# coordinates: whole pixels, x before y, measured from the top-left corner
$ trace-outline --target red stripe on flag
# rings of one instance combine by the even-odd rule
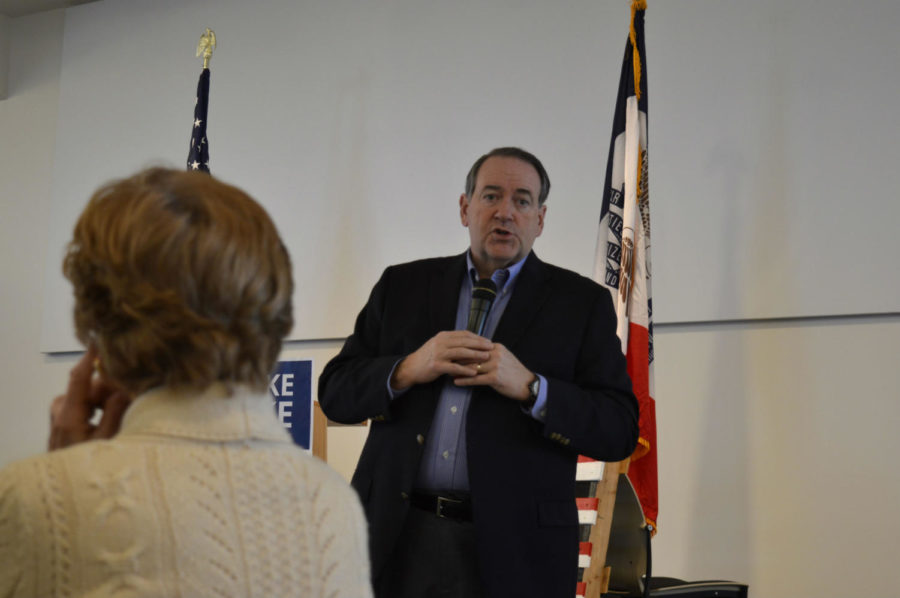
[[[658,491],[655,401],[650,395],[649,386],[649,336],[647,328],[630,322],[627,355],[627,368],[639,406],[639,444],[634,453],[629,468],[628,475],[637,493],[646,517],[655,527],[658,514]]]

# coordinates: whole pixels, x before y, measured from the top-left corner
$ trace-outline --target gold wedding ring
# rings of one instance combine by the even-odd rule
[[[480,363],[479,362],[476,366],[476,368],[477,372],[481,373],[482,371],[482,364]]]

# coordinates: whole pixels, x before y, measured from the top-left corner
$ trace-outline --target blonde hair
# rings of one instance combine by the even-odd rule
[[[78,220],[63,265],[63,272],[73,285],[75,298],[74,319],[77,336],[83,343],[96,342],[107,375],[134,395],[154,387],[202,389],[216,381],[245,384],[263,390],[280,351],[283,340],[293,325],[291,261],[273,223],[263,208],[243,191],[202,173],[153,168],[107,184],[95,192]]]

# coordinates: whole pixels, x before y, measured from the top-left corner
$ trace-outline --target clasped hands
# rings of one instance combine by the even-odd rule
[[[403,390],[417,384],[429,383],[442,375],[450,375],[457,386],[470,386],[485,385],[491,387],[500,394],[522,402],[529,398],[528,385],[535,375],[523,365],[505,346],[465,330],[439,332],[414,352],[403,359],[395,369],[391,381],[391,387],[397,390]]]
[[[92,344],[71,371],[66,393],[55,398],[50,409],[51,428],[48,444],[49,450],[59,449],[88,440],[111,438],[118,432],[122,418],[130,402],[129,395],[94,373],[94,363],[97,358],[97,350]],[[93,423],[96,414],[102,412],[97,424]]]

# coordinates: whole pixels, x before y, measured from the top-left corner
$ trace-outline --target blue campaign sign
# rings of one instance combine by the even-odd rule
[[[299,360],[297,361],[279,361],[274,372],[270,375],[269,392],[274,401],[276,412],[280,421],[290,432],[296,444],[309,450],[312,445],[312,384],[311,380],[312,360]]]

